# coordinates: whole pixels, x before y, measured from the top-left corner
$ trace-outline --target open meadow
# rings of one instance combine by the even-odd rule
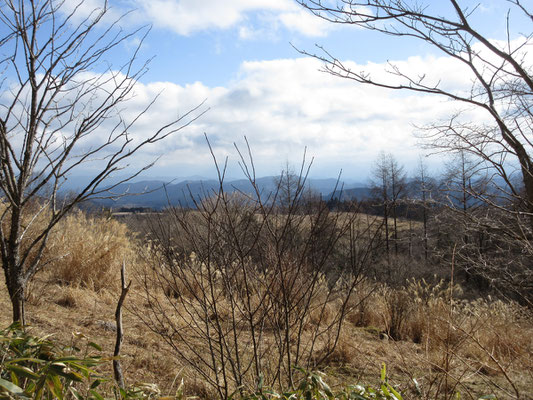
[[[421,255],[421,241],[400,244],[400,254],[386,253],[383,237],[383,218],[360,213],[331,212],[320,202],[304,212],[291,206],[283,211],[233,196],[221,196],[194,211],[174,209],[160,213],[121,216],[118,220],[110,215],[87,215],[80,211],[69,214],[51,233],[43,259],[46,266],[34,276],[27,292],[26,309],[28,331],[35,335],[51,335],[52,340],[67,345],[94,341],[102,347],[102,355],[112,356],[116,337],[115,310],[120,293],[120,271],[123,261],[132,284],[123,308],[124,340],[120,358],[127,384],[150,383],[153,393],[173,395],[182,380],[184,397],[225,398],[236,391],[241,397],[256,390],[260,379],[264,388],[287,389],[295,386],[303,377],[301,370],[325,372],[327,381],[334,389],[350,384],[379,385],[381,365],[386,364],[390,383],[406,398],[440,399],[455,396],[476,399],[485,394],[502,398],[531,398],[533,375],[533,320],[530,308],[467,281],[457,265],[449,265],[435,256],[426,261]],[[9,296],[3,284],[0,293],[0,326],[7,327],[11,321]],[[398,225],[401,238],[420,231],[421,224],[402,220]],[[111,362],[99,367],[111,373]]]

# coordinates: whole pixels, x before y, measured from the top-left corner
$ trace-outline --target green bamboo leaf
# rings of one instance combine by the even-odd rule
[[[33,357],[18,357],[20,358],[16,358],[9,360],[8,364],[20,364],[26,362],[32,363],[43,364],[47,362],[46,360],[41,359]]]
[[[57,358],[54,362],[54,364],[61,363],[67,363],[74,362],[79,363],[79,362],[83,363],[85,360],[82,358],[74,356],[65,356],[63,357]]]
[[[16,375],[12,370],[10,374],[11,376],[11,382],[16,385],[19,386],[19,380],[17,375]]]
[[[350,393],[350,399],[357,400],[367,400],[369,399],[361,395],[356,393],[352,393],[351,395]]]
[[[90,389],[94,389],[98,387],[101,383],[101,380],[100,379],[96,379],[90,386]],[[121,393],[123,390],[124,389],[121,389]]]
[[[83,397],[74,387],[70,387],[69,389],[70,391],[77,400],[82,400],[83,398]]]
[[[34,400],[39,400],[43,397],[42,396],[44,390],[44,386],[40,385],[42,386],[37,385],[36,388],[37,389],[38,389],[35,395]]]
[[[403,400],[403,398],[400,393],[395,390],[390,384],[387,384],[389,390],[392,394],[397,400]]]
[[[24,393],[24,390],[17,385],[13,384],[13,383],[1,378],[0,379],[0,386],[9,392],[15,394],[20,395]]]
[[[105,400],[99,393],[94,390],[90,390],[90,393],[98,400]]]
[[[25,393],[29,394],[27,395],[32,395],[34,391],[35,391],[37,387],[35,383],[35,382],[30,381],[26,386],[25,389]]]
[[[46,380],[46,383],[50,391],[57,399],[62,400],[63,400],[62,386],[58,376],[56,375],[52,375],[54,376],[48,376]]]
[[[323,380],[321,376],[318,376],[318,380],[321,386],[326,394],[329,398],[333,397],[333,394],[330,388],[327,383]]]
[[[97,344],[93,342],[89,342],[88,345],[89,346],[90,346],[99,351],[102,351],[102,347]]]
[[[74,371],[65,372],[61,371],[62,372],[58,372],[58,375],[62,376],[68,380],[69,381],[82,382],[83,380],[83,376],[80,374]]]
[[[38,379],[39,377],[40,376],[30,369],[31,368],[15,365],[8,365],[10,364],[6,365],[6,369],[13,372],[16,376],[21,376],[33,379]],[[17,382],[13,381],[14,383],[18,383],[18,379]]]

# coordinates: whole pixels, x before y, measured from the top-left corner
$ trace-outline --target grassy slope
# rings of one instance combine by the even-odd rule
[[[349,316],[338,347],[323,370],[331,376],[331,383],[377,382],[381,363],[386,362],[393,381],[406,393],[412,393],[413,385],[410,378],[416,378],[428,388],[444,363],[446,353],[443,348],[430,343],[434,339],[427,335],[418,345],[411,340],[395,341],[381,338],[386,314],[383,304],[388,292],[381,292],[369,300],[365,327],[356,314]],[[105,282],[98,291],[78,286],[63,286],[57,283],[57,274],[52,270],[43,272],[32,284],[26,310],[29,327],[36,335],[50,334],[66,345],[72,341],[72,332],[81,332],[102,346],[106,354],[112,355],[115,333],[112,329],[116,304],[119,294],[118,285],[119,279],[117,265],[105,277]],[[183,378],[185,383],[186,392],[209,397],[209,389],[192,369],[178,363],[164,342],[142,323],[136,315],[147,311],[146,302],[140,287],[135,281],[125,303],[124,317],[125,339],[122,354],[124,372],[128,382],[155,382],[166,393],[172,392],[172,388]],[[493,315],[477,315],[480,325],[476,329],[476,335],[484,335],[486,340],[490,328],[491,334],[487,349],[497,355],[507,352],[513,356],[505,358],[512,361],[506,368],[515,384],[528,396],[528,389],[533,381],[533,361],[529,359],[533,348],[533,324],[530,317],[517,324],[505,316],[509,309],[505,308]],[[478,372],[465,374],[459,390],[464,393],[487,394],[487,380],[509,388],[504,376],[489,356],[471,344],[457,347],[461,354],[455,354],[455,367],[460,368],[462,363],[478,362],[467,370]],[[91,251],[87,231],[79,228],[85,224],[74,221],[74,226],[81,232],[77,240],[71,231],[70,240],[71,252],[82,258],[82,250]],[[10,305],[5,284],[0,286],[0,326],[7,326],[10,322]],[[488,307],[477,309],[474,304],[472,314],[487,312]],[[442,334],[442,325],[434,327],[432,335]],[[87,265],[76,268],[97,268],[96,260]],[[95,235],[95,242],[99,241],[99,235]],[[107,264],[111,260],[104,257]],[[95,225],[102,227],[103,223]]]
[[[113,350],[115,332],[108,327],[112,325],[116,299],[118,294],[108,290],[102,290],[99,294],[87,289],[73,289],[51,284],[40,290],[36,288],[32,299],[27,306],[28,323],[32,332],[36,334],[52,334],[54,338],[64,343],[70,343],[72,339],[72,332],[81,332],[102,346],[105,353],[111,355]],[[340,345],[326,369],[332,383],[376,382],[379,369],[382,362],[386,362],[389,371],[404,390],[408,385],[407,374],[419,379],[428,374],[428,358],[434,357],[425,353],[423,344],[415,344],[409,341],[396,341],[380,339],[378,329],[356,327],[348,323]],[[209,390],[192,370],[178,364],[161,340],[141,323],[134,314],[126,310],[124,316],[125,339],[122,355],[124,371],[128,382],[156,382],[164,392],[171,392],[176,382],[184,378],[186,391],[191,394],[208,394]],[[9,325],[9,300],[4,286],[0,290],[0,308],[7,311],[0,314],[0,326]],[[138,288],[134,287],[127,299],[128,308],[136,307],[142,309],[144,300]],[[480,394],[484,389],[483,379],[478,376],[465,379],[466,388]],[[488,378],[500,383],[504,383],[503,376],[491,368],[486,374]],[[523,370],[524,376],[517,379],[525,390],[530,384],[530,372]]]

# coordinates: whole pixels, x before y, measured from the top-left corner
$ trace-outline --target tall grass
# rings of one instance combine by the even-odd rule
[[[514,302],[466,296],[459,285],[451,286],[448,280],[411,280],[393,287],[365,276],[363,268],[353,288],[349,282],[350,274],[336,280],[333,272],[347,252],[362,263],[365,259],[365,241],[374,230],[370,229],[355,242],[344,241],[344,235],[357,236],[350,229],[342,230],[343,224],[325,211],[321,218],[295,213],[288,221],[283,213],[261,216],[247,203],[244,208],[234,199],[221,199],[216,210],[207,205],[204,211],[172,210],[180,215],[161,214],[158,240],[139,246],[124,225],[111,218],[74,212],[58,225],[51,236],[43,260],[45,267],[37,282],[47,281],[71,287],[56,286],[57,303],[67,308],[83,309],[86,305],[80,298],[85,290],[95,298],[101,296],[88,290],[118,289],[121,262],[137,264],[145,293],[132,293],[131,306],[160,336],[157,347],[162,353],[152,354],[154,347],[146,345],[144,351],[159,362],[150,367],[138,361],[132,368],[158,370],[173,357],[195,380],[185,381],[185,387],[207,398],[219,396],[214,387],[217,371],[242,373],[239,385],[229,377],[229,392],[243,386],[243,395],[256,387],[258,379],[277,389],[289,389],[289,379],[276,379],[281,374],[287,374],[288,356],[299,366],[312,369],[318,366],[334,373],[376,368],[385,360],[396,385],[407,398],[449,399],[459,392],[466,398],[493,393],[500,398],[527,398],[533,370],[533,323],[530,310]],[[339,236],[334,246],[324,248],[324,237]],[[293,369],[294,385],[306,375]],[[137,261],[138,252],[144,254],[146,266]],[[338,378],[343,382],[356,380],[351,375]],[[201,366],[204,376],[190,364]],[[169,352],[163,341],[174,351]]]
[[[80,211],[77,211],[69,215],[59,223],[50,238],[47,247],[47,275],[51,281],[72,286],[80,286],[97,291],[106,287],[116,288],[119,282],[121,263],[125,262],[129,264],[135,260],[135,247],[127,226],[111,218],[103,216],[90,216]]]

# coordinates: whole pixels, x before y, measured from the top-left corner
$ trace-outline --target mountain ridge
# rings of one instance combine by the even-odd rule
[[[187,207],[194,207],[197,202],[218,192],[220,188],[220,182],[214,179],[183,180],[178,182],[147,179],[118,185],[110,191],[110,198],[94,200],[96,205],[112,208],[144,208],[161,209],[166,207],[179,205]],[[338,198],[342,200],[355,199],[359,200],[368,197],[369,189],[363,186],[355,187],[343,183],[334,178],[306,178],[305,183],[305,189],[310,190],[318,195],[323,199]],[[227,193],[241,192],[246,193],[252,193],[256,191],[248,179],[237,179],[222,183],[222,188]],[[280,176],[267,176],[255,179],[256,188],[265,196],[276,191]]]

